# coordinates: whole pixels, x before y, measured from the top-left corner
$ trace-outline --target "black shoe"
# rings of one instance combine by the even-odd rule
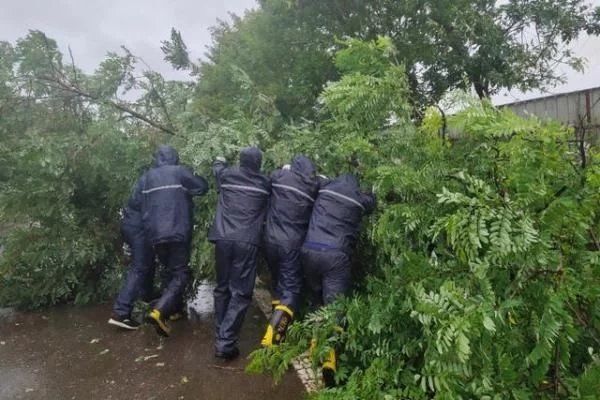
[[[123,329],[130,330],[135,330],[139,329],[140,325],[139,323],[134,320],[129,318],[130,317],[122,317],[118,316],[114,313],[108,321],[109,325],[113,325]]]
[[[227,361],[231,361],[238,357],[240,353],[239,348],[235,348],[229,352],[222,352],[216,351],[215,353],[215,357]]]

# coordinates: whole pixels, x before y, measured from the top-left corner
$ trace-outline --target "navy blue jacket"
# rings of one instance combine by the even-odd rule
[[[240,167],[228,167],[226,162],[218,161],[214,162],[213,169],[219,194],[215,218],[208,237],[211,242],[223,240],[244,242],[254,245],[259,245],[271,190],[270,179],[261,173],[262,154],[258,148],[250,147],[242,150],[240,154]]]
[[[264,238],[265,242],[281,246],[290,249],[297,249],[302,246],[308,227],[314,202],[318,194],[319,184],[315,172],[315,168],[313,164],[307,157],[300,155],[294,158],[289,169],[280,169],[273,172],[271,176],[272,189],[270,203],[267,214]]]
[[[135,196],[133,194],[129,199],[123,211],[123,215],[121,221],[121,233],[125,239],[126,242],[129,242],[135,237],[142,234],[144,229],[142,219],[141,204],[136,202]]]
[[[155,155],[155,162],[154,167],[145,173],[138,182],[133,201],[141,204],[143,224],[148,241],[153,245],[170,242],[187,242],[191,239],[193,219],[193,208],[192,195],[204,195],[208,189],[208,185],[205,179],[195,175],[188,169],[182,166],[178,165],[179,161],[178,155],[175,149],[169,146],[160,146]]]
[[[141,197],[136,195],[136,189],[138,188],[139,180],[134,186],[131,194],[122,212],[121,225],[121,233],[128,243],[133,238],[144,234],[144,229],[142,217],[142,201]]]
[[[371,213],[375,206],[375,196],[361,192],[357,179],[352,174],[344,174],[333,180],[323,183],[319,191],[319,195],[314,205],[304,246],[309,247],[320,247],[340,250],[350,254],[356,242],[360,229],[360,225],[363,215]]]

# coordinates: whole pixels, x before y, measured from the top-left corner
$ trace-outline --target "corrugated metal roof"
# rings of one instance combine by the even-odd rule
[[[589,126],[600,126],[600,87],[596,87],[588,89],[553,95],[528,100],[505,104],[499,107],[508,107],[520,116],[529,116],[534,115],[542,119],[550,119],[557,120],[565,124],[572,126],[578,126],[582,124]]]

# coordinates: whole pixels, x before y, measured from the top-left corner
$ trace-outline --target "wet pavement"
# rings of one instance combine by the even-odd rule
[[[17,313],[4,310],[0,315],[0,400],[31,399],[190,399],[238,400],[301,399],[306,396],[302,384],[293,372],[289,372],[277,387],[269,376],[250,375],[243,371],[248,362],[246,357],[259,343],[266,320],[255,305],[249,310],[240,339],[241,358],[231,362],[218,361],[213,356],[213,331],[212,318],[209,314],[192,313],[191,319],[171,323],[174,329],[170,338],[161,339],[149,325],[135,332],[121,331],[105,323],[110,315],[110,304],[86,307],[63,306],[39,313]]]

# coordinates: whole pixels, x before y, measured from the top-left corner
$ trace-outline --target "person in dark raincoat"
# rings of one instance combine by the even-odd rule
[[[224,159],[220,158],[215,161],[213,168],[219,195],[214,223],[209,233],[209,240],[215,244],[215,249],[217,276],[217,284],[214,291],[216,339],[215,346],[215,356],[224,359],[232,359],[240,355],[237,346],[238,336],[247,310],[250,305],[255,281],[257,256],[271,188],[270,179],[260,172],[262,161],[262,153],[257,147],[251,147],[241,150],[239,167],[229,167]]]
[[[333,180],[322,182],[317,200],[314,205],[306,237],[301,252],[301,257],[306,285],[309,293],[309,300],[313,309],[333,302],[338,296],[347,294],[351,289],[352,284],[351,275],[351,255],[359,234],[362,217],[372,212],[375,206],[375,198],[373,194],[361,192],[357,178],[350,174],[344,174]],[[323,365],[323,380],[328,387],[333,385],[336,368],[336,352],[332,349]]]
[[[274,290],[273,313],[261,344],[267,346],[278,344],[284,339],[287,328],[292,321],[299,304],[302,287],[302,268],[300,260],[300,252],[308,227],[313,205],[318,193],[319,183],[316,176],[314,164],[304,155],[295,156],[291,164],[273,172],[271,176],[272,189],[269,208],[267,213],[264,239],[266,260],[271,273]]]
[[[159,147],[155,155],[155,166],[141,177],[134,196],[142,205],[143,224],[146,238],[153,248],[170,279],[146,320],[154,325],[158,333],[167,337],[171,331],[166,321],[172,314],[178,311],[184,291],[191,278],[191,272],[188,264],[193,223],[193,207],[192,196],[204,195],[209,188],[205,179],[195,175],[187,168],[179,165],[179,156],[174,148],[164,145]]]
[[[118,327],[130,330],[135,330],[139,328],[139,323],[131,318],[131,314],[135,299],[140,298],[146,301],[150,301],[153,295],[153,281],[155,269],[155,254],[151,244],[146,239],[142,221],[141,202],[132,195],[123,211],[123,216],[121,222],[121,233],[125,242],[129,245],[131,256],[131,263],[123,286],[117,297],[113,306],[113,312],[107,323]]]

